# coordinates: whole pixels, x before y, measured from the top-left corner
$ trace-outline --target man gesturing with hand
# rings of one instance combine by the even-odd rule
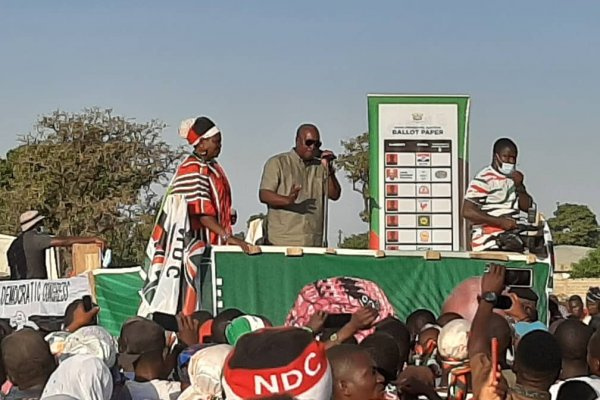
[[[295,146],[291,151],[271,157],[265,164],[259,190],[259,200],[267,206],[267,242],[272,245],[289,246],[319,247],[323,245],[324,215],[326,199],[337,200],[341,197],[341,187],[336,177],[332,162],[336,156],[331,150],[321,150],[320,134],[316,126],[309,124],[303,124],[297,129]]]

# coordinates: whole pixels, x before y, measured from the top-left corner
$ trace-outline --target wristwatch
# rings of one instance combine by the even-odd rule
[[[338,332],[334,333],[330,336],[329,341],[334,343],[339,344],[339,338],[337,333]]]
[[[482,294],[481,298],[485,301],[495,306],[498,300],[498,295],[494,292],[486,292]]]

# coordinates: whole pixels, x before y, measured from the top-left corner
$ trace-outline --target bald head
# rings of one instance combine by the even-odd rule
[[[353,366],[353,361],[356,356],[366,355],[368,358],[370,356],[366,349],[357,345],[351,344],[341,344],[331,348],[327,352],[327,357],[330,362],[334,379],[342,379],[347,377],[349,373],[351,373]]]
[[[301,124],[297,129],[296,134],[296,138],[298,138],[305,132],[303,131],[310,130],[316,132],[318,132],[318,128],[313,124],[307,123],[303,123],[305,124]]]
[[[295,144],[295,150],[299,157],[306,162],[313,161],[320,152],[321,142],[319,131],[315,125],[311,124],[301,124],[297,130]]]
[[[585,361],[587,356],[587,350],[588,344],[593,333],[593,329],[587,325],[577,320],[571,319],[570,320],[566,320],[558,326],[554,335],[560,347],[563,360],[572,360]]]

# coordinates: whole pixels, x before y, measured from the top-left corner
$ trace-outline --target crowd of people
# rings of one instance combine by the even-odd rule
[[[123,324],[118,338],[114,338],[96,322],[97,306],[88,311],[79,299],[67,308],[62,331],[44,332],[27,327],[13,333],[9,326],[2,326],[0,379],[3,399],[199,399],[281,399],[346,400],[444,398],[459,400],[474,398],[481,400],[522,399],[596,399],[600,397],[600,316],[600,288],[590,288],[585,303],[577,295],[567,300],[565,307],[552,296],[549,302],[547,325],[538,320],[538,312],[531,306],[538,297],[531,288],[510,291],[505,286],[505,267],[492,264],[482,278],[477,310],[471,321],[456,312],[443,312],[438,316],[429,310],[417,309],[404,320],[392,315],[380,320],[378,310],[370,305],[360,308],[332,332],[325,311],[316,310],[304,326],[275,326],[264,316],[248,315],[238,309],[226,309],[214,316],[204,310],[188,316],[178,315],[176,332],[169,331],[151,319],[134,317]],[[509,292],[513,307],[503,311],[496,310],[499,297]]]
[[[483,400],[519,399],[595,399],[600,397],[600,339],[598,308],[600,289],[590,289],[585,304],[575,295],[563,306],[554,298],[550,298],[547,325],[538,320],[538,295],[530,288],[505,288],[505,268],[495,264],[482,276],[476,313],[444,312],[438,316],[425,309],[414,310],[404,321],[391,313],[382,318],[376,304],[366,304],[336,326],[330,326],[326,310],[314,309],[306,322],[276,327],[265,317],[227,308],[214,316],[204,310],[198,289],[207,271],[202,261],[211,246],[229,244],[250,252],[249,244],[231,234],[233,223],[231,188],[224,170],[216,160],[222,148],[222,133],[210,118],[200,117],[183,121],[178,132],[194,150],[177,169],[163,202],[147,250],[150,263],[140,314],[150,316],[153,310],[176,306],[184,312],[177,317],[177,328],[167,328],[149,318],[135,317],[124,323],[117,339],[96,323],[97,307],[87,311],[80,300],[67,308],[63,331],[45,332],[27,327],[13,333],[9,325],[0,328],[2,399],[197,399],[402,400],[420,398],[461,400],[472,398]],[[326,201],[339,199],[341,191],[332,162],[336,155],[322,148],[320,133],[313,124],[302,124],[296,132],[295,147],[266,161],[259,191],[259,200],[268,207],[264,243],[285,246],[321,246],[325,243]],[[463,208],[464,217],[474,225],[473,250],[502,249],[517,224],[514,216],[533,207],[533,201],[523,185],[523,174],[515,169],[518,148],[510,139],[499,139],[494,146],[492,164],[477,175],[468,187]],[[52,238],[43,231],[43,217],[34,211],[21,216],[22,233],[9,252],[12,279],[44,278],[43,251],[52,246],[67,246],[78,243],[106,244],[99,238]],[[179,296],[174,294],[169,272],[174,267],[182,276]],[[499,302],[506,289],[513,306],[500,312]],[[174,257],[179,247],[186,246],[189,260]]]

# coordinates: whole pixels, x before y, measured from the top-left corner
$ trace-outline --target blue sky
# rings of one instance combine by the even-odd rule
[[[290,149],[296,127],[304,121],[319,125],[325,146],[339,152],[339,142],[367,130],[366,93],[454,93],[471,95],[471,175],[489,162],[491,144],[499,136],[511,136],[520,146],[519,167],[524,171],[527,187],[546,214],[551,214],[557,202],[585,203],[600,214],[599,108],[600,34],[600,2],[516,1],[491,2],[485,1],[237,1],[114,1],[96,2],[74,1],[0,1],[0,150],[2,154],[17,144],[17,135],[29,131],[38,116],[56,109],[75,111],[91,106],[109,107],[117,113],[142,121],[157,118],[169,124],[163,137],[172,144],[180,144],[176,129],[181,119],[198,115],[210,115],[224,131],[224,149],[221,160],[233,184],[234,202],[243,219],[264,209],[257,201],[257,188],[263,164],[269,156]],[[331,206],[331,238],[339,228],[346,234],[367,230],[359,219],[360,197],[345,185],[342,199]]]

